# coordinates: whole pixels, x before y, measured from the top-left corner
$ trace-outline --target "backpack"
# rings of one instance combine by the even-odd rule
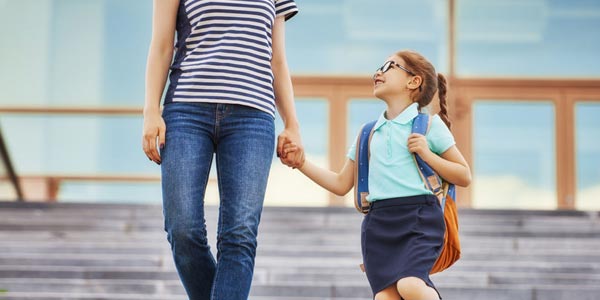
[[[426,187],[439,199],[441,207],[443,211],[445,224],[445,230],[443,246],[438,258],[431,269],[430,274],[438,273],[448,268],[460,258],[460,243],[458,229],[458,220],[456,204],[455,186],[452,184],[443,180],[439,175],[416,154],[413,157],[417,166],[418,171]],[[373,130],[376,120],[364,125],[357,140],[356,150],[355,189],[355,199],[354,203],[357,210],[363,214],[367,214],[369,210],[369,203],[366,198],[369,195],[368,188],[369,159],[370,155],[369,146],[374,130]],[[419,113],[417,117],[413,120],[412,129],[412,133],[426,134],[429,128],[431,119],[429,115],[424,113]]]

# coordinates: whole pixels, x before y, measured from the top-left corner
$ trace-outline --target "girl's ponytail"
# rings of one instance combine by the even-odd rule
[[[445,77],[440,73],[439,72],[437,76],[438,86],[438,95],[440,107],[440,110],[438,114],[443,121],[450,130],[451,127],[451,123],[448,116],[446,96],[447,96],[447,82]]]

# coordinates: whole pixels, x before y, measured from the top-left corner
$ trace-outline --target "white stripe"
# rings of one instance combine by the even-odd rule
[[[252,19],[250,20],[243,20],[257,26],[264,26],[265,24],[270,22],[270,17],[256,14],[244,13],[219,12],[208,12],[206,13],[202,13],[198,15],[191,20],[191,24],[196,24],[204,18],[208,18],[212,17],[219,18],[223,18],[221,22],[228,22],[232,21],[239,22],[243,22],[240,20],[236,20],[224,19],[225,17],[232,18],[238,17],[239,18]],[[188,14],[193,16],[193,13]]]
[[[239,72],[235,74],[220,72],[208,71],[204,71],[200,68],[193,68],[186,71],[181,75],[189,78],[195,76],[200,76],[204,75],[205,76],[225,76],[233,78],[238,78],[258,83],[263,86],[267,86],[272,85],[272,78],[259,77],[265,79],[261,80],[251,77],[247,74],[241,73]],[[241,69],[234,69],[234,71],[238,71]],[[223,67],[219,69],[224,69]]]
[[[190,81],[193,79],[202,79],[198,78],[193,78],[199,76],[213,76],[226,77],[234,79],[239,79],[249,81],[255,83],[258,87],[270,90],[272,90],[272,81],[270,80],[267,81],[250,77],[243,74],[234,74],[219,72],[195,71],[190,72],[186,72],[181,75],[180,80],[184,79]]]
[[[260,46],[264,47],[263,44],[265,41],[264,37],[255,37],[257,36],[241,33],[220,33],[216,34],[204,34],[199,36],[193,37],[186,39],[186,43],[203,40],[203,39],[218,38],[233,38],[231,39],[240,38],[244,38],[253,40],[257,42],[256,46]]]
[[[214,41],[203,41],[200,43],[194,43],[199,45],[200,44],[204,46],[211,46],[200,49],[194,49],[196,52],[201,51],[207,51],[214,50],[219,47],[223,47],[223,49],[235,50],[244,52],[248,52],[259,56],[263,56],[264,59],[269,60],[271,59],[271,53],[269,48],[251,42],[241,41],[234,41],[234,42],[227,40],[218,40]],[[259,48],[261,51],[248,48],[248,47]],[[227,45],[221,45],[225,43],[228,44],[235,44],[235,46]],[[188,49],[193,49],[192,47],[188,47]],[[231,48],[224,48],[229,47]]]
[[[239,7],[233,6],[237,4],[240,5],[246,5],[249,3],[245,1],[234,1],[232,0],[227,2],[223,1],[217,2],[206,6],[204,9],[202,8],[196,10],[196,11],[200,10],[211,9],[214,7],[218,7],[220,9],[232,9],[247,10],[252,8],[244,7]],[[253,1],[251,5],[258,5],[262,6],[275,15],[274,7],[276,6],[268,4],[263,1]],[[192,10],[198,6],[204,2],[202,1],[197,1],[196,3],[189,5],[190,2],[195,0],[189,0],[185,2],[186,11],[189,15]],[[253,9],[258,10],[258,7]],[[231,5],[225,5],[227,4],[233,4]]]
[[[227,49],[250,53],[260,56],[265,60],[268,61],[271,59],[272,54],[269,48],[262,45],[258,45],[254,43],[238,40],[239,41],[221,40],[214,41],[203,41],[199,43],[192,43],[186,46],[188,50],[192,50],[191,55],[195,52],[213,51],[219,48],[225,50]],[[265,52],[260,51],[252,49],[250,47],[259,49],[265,51]],[[235,46],[227,45],[222,45],[225,43],[236,45]],[[254,58],[253,60],[262,60],[260,59]],[[204,46],[203,48],[199,48],[200,45]],[[227,53],[227,50],[222,52]]]
[[[276,8],[277,14],[277,16],[279,16],[284,13],[287,14],[297,9],[294,2],[289,2],[289,3],[282,5],[284,6],[279,6]],[[290,8],[294,8],[295,9],[290,9]],[[288,10],[290,11],[287,11]]]
[[[219,73],[222,74],[230,74],[229,77],[239,77],[245,79],[251,80],[253,75],[264,80],[260,81],[264,83],[267,82],[271,83],[272,77],[264,74],[260,74],[256,72],[239,68],[226,66],[219,66],[217,67],[212,67],[213,68],[222,70],[226,70],[235,72],[234,74],[228,73]],[[181,67],[185,74],[199,73],[206,69],[211,67],[199,64],[201,65],[196,65]],[[213,71],[209,73],[206,74],[218,74]],[[256,79],[252,80],[256,82]]]
[[[265,5],[259,1],[253,1],[252,5],[258,4],[262,6],[262,8],[250,7],[246,7],[231,5],[226,5],[222,2],[213,4],[198,8],[195,7],[199,6],[203,1],[199,1],[199,2],[192,5],[186,7],[186,12],[190,15],[203,12],[209,10],[227,10],[238,11],[243,14],[249,15],[249,14],[258,12],[263,13],[267,15],[272,14],[275,12],[271,6]],[[248,3],[246,2],[241,4],[247,5]]]
[[[219,20],[212,20],[210,21],[203,21],[199,24],[195,24],[191,31],[190,35],[209,32],[215,30],[234,30],[250,32],[269,37],[265,31],[252,28],[238,26],[238,23],[232,23],[226,24]],[[211,25],[210,28],[197,28],[204,25]]]
[[[227,57],[227,60],[244,59],[252,61],[257,63],[257,65],[261,65],[266,63],[270,65],[270,61],[266,60],[259,60],[254,57],[243,54],[232,53],[228,52],[219,52],[215,53],[199,54],[194,54],[193,58],[186,57],[186,59],[194,59],[197,61],[183,61],[181,65],[196,64],[200,64],[207,60],[212,58],[216,56],[223,56]]]
[[[185,93],[178,89],[216,89],[221,90],[224,92],[237,92],[252,95],[258,98],[266,99],[270,100],[274,95],[267,96],[248,89],[239,88],[222,85],[208,85],[204,84],[192,85],[179,84],[176,89],[175,93]],[[193,93],[197,92],[204,92],[202,91],[185,91]],[[218,83],[222,83],[222,81],[212,81]],[[208,82],[207,80],[203,82]]]
[[[258,62],[268,63],[271,61],[271,57],[263,54],[259,55],[262,57],[258,58],[250,55],[233,53],[226,50],[231,50],[241,52],[251,52],[251,50],[245,48],[229,46],[216,46],[211,48],[205,49],[199,49],[197,48],[191,51],[186,59],[198,59],[207,58],[218,54],[226,56],[242,58]],[[200,53],[211,50],[209,51],[222,50],[218,53],[201,54]]]
[[[259,90],[267,94],[274,95],[272,89],[267,89],[261,86],[251,84],[244,82],[234,80],[237,78],[225,79],[220,79],[198,78],[184,78],[180,77],[178,83],[195,83],[198,85],[192,85],[190,86],[203,86],[204,83],[230,84],[239,85],[256,90]],[[185,86],[189,87],[190,85],[185,85]],[[209,86],[214,86],[213,84]]]
[[[238,26],[241,25],[246,25],[264,27],[266,31],[267,30],[268,30],[267,26],[265,26],[265,24],[252,21],[242,20],[203,20],[201,21],[192,25],[194,27],[216,24],[223,26],[228,25],[232,25],[239,28],[243,28],[243,26]]]
[[[256,64],[242,61],[238,61],[233,59],[226,59],[210,58],[206,58],[208,59],[204,59],[201,61],[197,61],[197,63],[207,64],[210,63],[214,63],[219,65],[214,67],[220,68],[221,65],[225,63],[234,63],[237,65],[243,66],[260,70],[270,74],[273,70],[271,68],[267,68]],[[191,65],[191,62],[185,65],[187,66]]]
[[[271,57],[272,55],[268,46],[262,45],[252,42],[248,42],[240,40],[224,39],[209,41],[202,41],[195,43],[186,43],[187,50],[195,50],[201,46],[204,46],[196,52],[201,51],[210,51],[215,49],[215,46],[226,44],[233,44],[236,46],[226,46],[229,47],[240,47],[240,49],[244,49],[242,51],[254,53],[258,55],[264,56],[259,60],[268,60],[268,57]],[[260,49],[266,52],[263,52],[258,50],[250,49],[250,47]]]

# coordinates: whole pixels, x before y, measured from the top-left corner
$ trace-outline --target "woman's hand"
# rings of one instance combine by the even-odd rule
[[[301,167],[304,162],[304,149],[302,145],[301,138],[298,129],[284,129],[284,131],[278,136],[277,153],[280,158],[281,162],[288,166],[295,168]],[[284,144],[291,144],[295,146],[294,151],[284,152]]]
[[[288,143],[284,143],[283,149],[280,156],[281,162],[287,166],[294,168],[300,168],[304,165],[305,159],[305,154],[302,150],[302,153],[299,152],[299,147],[295,144],[291,142],[286,142]],[[298,163],[296,163],[297,155],[301,157]]]
[[[143,150],[148,158],[153,161],[157,164],[161,164],[161,159],[159,151],[157,149],[157,137],[158,139],[158,147],[163,148],[165,144],[165,138],[166,126],[164,121],[159,111],[156,112],[144,113],[144,121],[142,139],[142,144]]]

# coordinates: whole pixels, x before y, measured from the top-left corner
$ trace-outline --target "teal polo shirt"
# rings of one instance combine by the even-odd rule
[[[429,194],[433,194],[425,186],[417,170],[417,166],[411,154],[408,150],[407,142],[412,130],[412,121],[418,114],[418,103],[413,103],[393,120],[386,120],[384,110],[376,123],[370,146],[371,153],[369,164],[369,192],[368,201],[374,201],[391,198]],[[438,115],[434,115],[431,120],[431,124],[426,137],[429,147],[434,153],[440,155],[455,144],[454,138],[450,131]],[[356,148],[356,138],[346,156],[355,162]]]

